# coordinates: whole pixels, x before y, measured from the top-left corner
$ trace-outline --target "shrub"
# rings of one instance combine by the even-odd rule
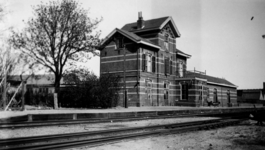
[[[79,81],[81,80],[79,78],[77,82],[61,89],[59,96],[59,104],[63,107],[67,107],[88,108],[108,108],[117,106],[118,101],[119,97],[118,92],[120,89],[120,78],[109,74],[104,75],[99,78],[92,74],[90,74],[90,77],[82,78],[86,80]],[[73,79],[78,79],[76,78],[70,78]],[[72,80],[71,83],[73,83],[73,82]],[[73,76],[72,73],[71,76]]]

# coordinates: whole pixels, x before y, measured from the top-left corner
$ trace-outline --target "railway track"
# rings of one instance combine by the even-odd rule
[[[181,123],[170,124],[150,126],[117,129],[96,131],[65,134],[48,135],[44,136],[24,137],[20,138],[4,139],[0,140],[0,150],[32,150],[63,149],[76,147],[87,146],[91,147],[96,146],[100,144],[116,142],[118,141],[151,136],[167,134],[177,133],[198,130],[208,129],[231,125],[238,123],[244,119],[231,119],[227,118],[225,119],[217,119],[204,121],[200,121]]]
[[[214,113],[196,114],[188,114],[168,115],[148,116],[141,117],[137,117],[123,118],[122,117],[116,118],[105,118],[101,119],[97,118],[95,119],[77,120],[66,120],[48,121],[44,121],[24,122],[14,122],[4,123],[0,123],[0,129],[9,128],[13,128],[11,129],[18,128],[38,127],[48,126],[65,125],[84,124],[104,123],[111,122],[120,122],[137,121],[151,119],[159,119],[174,118],[193,117],[221,117],[234,116],[238,117],[239,115],[243,116],[247,116],[249,113],[248,111],[246,114],[242,113],[230,113],[218,114]]]

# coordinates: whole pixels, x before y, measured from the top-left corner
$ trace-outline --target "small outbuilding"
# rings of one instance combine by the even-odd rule
[[[237,86],[235,85],[223,78],[219,78],[207,75],[206,74],[205,72],[201,72],[197,71],[193,70],[195,71],[186,71],[186,73],[184,77],[176,79],[176,85],[177,83],[179,88],[178,92],[179,91],[178,95],[179,99],[176,99],[176,105],[181,106],[207,106],[211,104],[213,105],[226,107],[224,106],[233,106],[237,105]]]

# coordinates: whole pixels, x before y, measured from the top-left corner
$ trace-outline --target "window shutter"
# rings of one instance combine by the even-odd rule
[[[143,72],[147,70],[145,70],[146,68],[146,55],[144,54],[142,54],[142,70]]]
[[[156,70],[156,65],[155,56],[153,56],[152,59],[152,72],[155,72]]]

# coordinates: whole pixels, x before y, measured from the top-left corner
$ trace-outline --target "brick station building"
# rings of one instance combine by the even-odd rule
[[[124,107],[125,103],[129,106],[168,106],[181,105],[198,106],[205,105],[205,101],[220,101],[223,106],[227,106],[229,101],[230,103],[236,103],[236,86],[226,80],[212,77],[196,73],[186,71],[187,65],[187,61],[191,56],[176,48],[176,39],[180,37],[180,33],[171,16],[148,20],[144,20],[140,11],[138,20],[136,22],[127,24],[120,29],[116,28],[106,37],[99,48],[101,52],[100,57],[100,75],[111,73],[121,77],[123,85],[123,89],[120,93],[120,98],[119,105]]]

